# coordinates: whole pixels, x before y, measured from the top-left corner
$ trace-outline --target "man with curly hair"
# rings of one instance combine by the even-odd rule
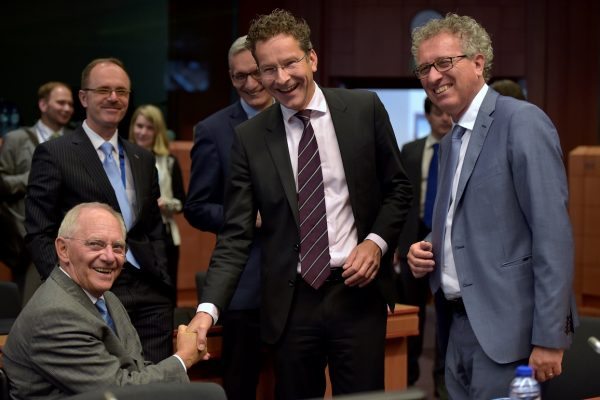
[[[260,234],[264,260],[262,268],[261,332],[264,341],[273,346],[275,352],[276,396],[279,400],[322,397],[325,390],[325,368],[328,364],[333,394],[380,390],[384,388],[384,352],[387,305],[393,307],[395,297],[390,260],[411,203],[410,184],[399,161],[399,152],[387,113],[377,96],[371,92],[321,88],[313,81],[319,60],[310,40],[310,28],[305,21],[284,10],[276,10],[253,21],[248,34],[247,45],[257,62],[262,84],[278,102],[237,128],[231,156],[230,176],[225,198],[225,219],[210,265],[199,311],[189,327],[198,331],[200,341],[229,301],[242,270],[256,231],[254,222],[257,210],[263,219]]]
[[[577,318],[572,293],[573,265],[573,241],[567,207],[568,191],[559,139],[555,128],[549,118],[533,104],[500,95],[486,84],[490,76],[493,54],[490,37],[483,27],[470,17],[448,14],[445,18],[431,21],[414,31],[412,49],[416,64],[415,73],[433,103],[453,117],[454,129],[441,140],[437,194],[432,221],[432,233],[423,241],[413,244],[409,251],[408,260],[415,278],[427,276],[433,293],[441,290],[452,312],[447,350],[445,380],[451,399],[488,399],[506,396],[516,366],[527,363],[534,368],[536,378],[543,382],[560,374],[563,352],[570,344]]]

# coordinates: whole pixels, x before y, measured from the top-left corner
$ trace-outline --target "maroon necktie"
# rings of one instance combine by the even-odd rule
[[[323,178],[321,167],[321,161],[318,146],[310,120],[310,110],[303,110],[294,115],[302,121],[304,129],[298,148],[298,199],[300,230],[300,258],[301,274],[304,280],[317,290],[325,282],[330,273],[330,260]]]

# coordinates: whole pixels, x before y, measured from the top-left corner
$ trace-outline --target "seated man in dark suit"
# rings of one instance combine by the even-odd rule
[[[122,303],[109,290],[121,271],[125,260],[125,225],[120,215],[107,205],[99,203],[82,203],[69,211],[63,219],[55,243],[59,264],[36,292],[13,325],[4,349],[3,363],[10,382],[10,394],[13,399],[52,399],[114,386],[136,385],[154,382],[189,382],[186,370],[202,358],[196,347],[196,335],[185,332],[186,326],[180,326],[177,338],[177,353],[155,365],[145,361],[139,337]]]

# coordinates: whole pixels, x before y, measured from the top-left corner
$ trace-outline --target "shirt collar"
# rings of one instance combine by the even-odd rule
[[[476,118],[484,98],[488,91],[489,87],[487,84],[484,84],[478,93],[472,101],[467,110],[459,120],[457,124],[463,127],[468,130],[472,131],[474,127]]]
[[[311,110],[315,112],[324,114],[327,113],[328,109],[327,103],[323,93],[319,86],[314,81],[315,87],[315,91],[311,99],[306,108]],[[289,122],[295,115],[299,110],[295,110],[288,108],[282,104],[280,105],[284,120]]]
[[[106,140],[92,130],[87,123],[87,120],[85,120],[82,125],[83,128],[86,134],[92,143],[92,144],[97,151],[100,147]],[[115,132],[109,141],[113,145],[113,149],[118,150],[118,130],[115,130]]]
[[[255,109],[248,104],[243,98],[240,98],[240,100],[241,106],[247,116],[248,119],[250,119],[257,115],[260,111]]]

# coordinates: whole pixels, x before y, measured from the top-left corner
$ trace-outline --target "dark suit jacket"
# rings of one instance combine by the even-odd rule
[[[54,244],[59,225],[67,211],[76,205],[85,202],[103,202],[120,211],[116,196],[96,151],[82,128],[78,127],[73,134],[52,140],[37,146],[33,157],[26,198],[26,241],[36,266],[43,278],[47,278],[57,261]],[[136,220],[127,234],[127,243],[142,269],[157,280],[171,287],[171,282],[166,269],[166,260],[164,244],[164,229],[157,201],[160,194],[154,156],[149,152],[125,140],[120,140],[129,161],[134,182],[137,201]]]
[[[200,230],[216,233],[222,228],[224,220],[223,209],[225,183],[228,179],[231,150],[236,126],[248,120],[239,100],[233,104],[219,111],[197,124],[194,131],[194,145],[191,152],[192,164],[188,198],[184,208],[184,215],[191,225]],[[247,263],[231,301],[227,309],[251,309],[259,307],[260,289],[260,253],[258,244],[255,240]]]
[[[186,372],[178,359],[170,357],[155,365],[144,361],[140,340],[121,302],[110,291],[104,294],[107,307],[115,324],[116,334],[109,328],[92,302],[82,289],[59,269],[55,267],[50,276],[34,295],[20,314],[13,326],[3,350],[3,366],[11,382],[11,395],[16,399],[52,399],[113,386],[137,385],[155,382],[189,382]]]
[[[225,224],[219,236],[207,277],[202,300],[214,304],[221,309],[227,304],[249,253],[250,246],[255,234],[254,219],[257,209],[262,215],[261,233],[263,254],[261,317],[261,331],[265,342],[274,343],[280,336],[286,323],[294,291],[299,255],[299,237],[297,195],[280,105],[276,104],[238,127],[232,151],[231,170],[225,201]],[[400,164],[398,147],[385,109],[376,95],[370,92],[333,89],[323,89],[331,114],[341,155],[357,230],[359,243],[371,232],[379,235],[391,247],[382,261],[376,282],[384,298],[392,305],[396,301],[390,261],[411,200],[409,183]]]
[[[411,207],[408,213],[405,225],[400,236],[399,245],[400,255],[405,259],[411,245],[424,237],[423,233],[427,230],[420,216],[421,186],[423,152],[427,138],[425,137],[405,144],[402,148],[401,153],[401,161],[409,179],[413,190],[413,197]]]

